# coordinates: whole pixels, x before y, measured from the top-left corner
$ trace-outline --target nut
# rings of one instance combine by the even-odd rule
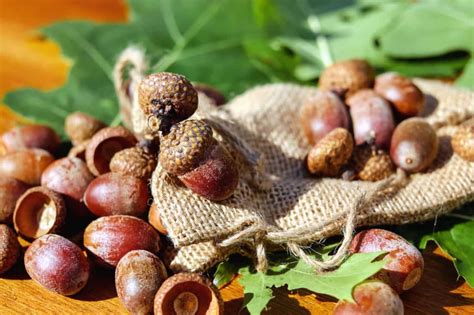
[[[3,134],[0,140],[7,152],[14,152],[20,149],[31,149],[35,148],[40,149],[53,153],[57,150],[61,142],[60,138],[56,132],[52,128],[41,125],[29,125],[15,128]]]
[[[4,223],[11,224],[16,202],[21,196],[29,187],[28,185],[16,179],[8,177],[0,177],[0,223]]]
[[[422,276],[424,265],[423,257],[417,248],[400,236],[392,232],[381,229],[370,229],[361,232],[356,235],[350,245],[350,251],[353,253],[364,253],[382,251],[388,252],[388,262],[376,276],[376,278],[389,284],[393,289],[399,293],[410,289],[418,283]]]
[[[390,155],[394,163],[405,171],[413,173],[420,172],[428,168],[436,158],[438,150],[439,141],[435,131],[427,122],[420,118],[410,118],[400,123],[396,128],[393,134],[391,144]]]
[[[115,285],[119,299],[129,312],[133,314],[153,314],[153,303],[156,293],[163,282],[167,277],[167,271],[162,261],[155,255],[144,250],[135,250],[129,252],[119,260],[115,273]]]
[[[14,231],[5,224],[0,224],[0,275],[6,272],[14,266],[19,258],[21,253],[21,248],[16,235]]]
[[[143,149],[138,147],[133,147],[131,148],[125,149],[116,153],[112,159],[110,163],[110,170],[115,173],[118,173],[123,175],[132,176],[144,179],[149,179],[151,176],[157,165],[157,160],[154,154],[148,153]]]
[[[197,120],[188,120],[177,124],[172,127],[169,134],[164,137],[161,142],[160,163],[167,172],[178,177],[187,187],[197,194],[210,200],[223,200],[229,198],[237,187],[239,180],[239,173],[235,163],[230,156],[228,152],[223,149],[212,136],[212,130],[205,122]]]
[[[164,226],[161,219],[159,210],[156,203],[152,203],[152,204],[149,211],[148,218],[149,223],[160,233],[163,235],[168,235],[168,231],[167,230]]]
[[[110,172],[109,164],[115,154],[124,149],[135,146],[137,141],[133,134],[127,129],[123,127],[108,127],[98,131],[92,138],[86,148],[86,162],[91,172],[96,176]]]
[[[84,193],[84,199],[85,203],[91,212],[98,216],[116,215],[119,214],[137,216],[142,216],[148,209],[148,202],[150,196],[146,180],[138,178],[114,173],[107,173],[98,177],[91,182]]]
[[[227,102],[225,96],[216,88],[207,84],[201,83],[194,83],[193,85],[196,91],[204,94],[213,101],[216,106],[219,106],[224,104]]]
[[[314,145],[315,144],[328,133],[334,129],[339,127],[347,129],[349,128],[349,116],[344,104],[334,93],[327,91],[320,91],[314,96],[308,99],[303,105],[300,111],[300,120],[305,134],[310,144]]]
[[[454,152],[462,158],[467,161],[474,162],[474,118],[470,119],[458,127],[451,140],[451,142]]]
[[[322,176],[336,176],[340,171],[343,165],[347,163],[351,156],[353,148],[353,140],[351,134],[346,129],[340,128],[336,128],[330,132],[317,143],[310,151],[307,158],[307,166],[310,173]]]
[[[106,267],[115,267],[124,255],[133,250],[143,249],[155,254],[158,253],[160,246],[160,238],[157,232],[148,224],[144,221],[135,217],[123,215],[113,215],[99,218],[89,224],[84,233],[84,245],[87,249],[97,260],[97,262]]]
[[[356,173],[358,178],[365,181],[378,181],[388,177],[395,172],[395,167],[389,155],[385,152],[381,150],[377,150],[373,149],[366,145],[361,146],[357,146],[354,150],[353,155],[353,162]]]
[[[209,280],[198,274],[194,273],[178,273],[166,280],[159,289],[154,300],[154,311],[155,315],[160,315],[177,314],[181,315],[190,314],[219,315],[223,314],[223,301],[219,291]]]
[[[193,86],[184,76],[177,74],[164,72],[149,75],[142,79],[138,86],[138,100],[141,107],[147,117],[152,117],[156,118],[155,126],[149,126],[155,131],[159,130],[167,132],[170,126],[191,116],[196,111],[198,104],[198,98],[197,93]]]
[[[373,281],[369,281],[356,286],[353,293],[355,304],[344,300],[338,302],[333,312],[334,315],[354,315],[371,314],[375,315],[377,314],[404,315],[404,307],[402,301],[395,291],[383,282]]]
[[[65,223],[66,217],[66,207],[63,199],[61,195],[45,187],[35,187],[27,190],[17,202],[13,217],[15,229],[19,234],[28,239],[35,239],[47,234],[60,232]]]
[[[73,214],[75,219],[82,220],[88,220],[91,216],[89,211],[85,206],[83,202],[83,195],[89,184],[94,178],[94,177],[87,167],[86,163],[78,158],[73,157],[69,158],[63,158],[56,161],[49,165],[43,173],[41,179],[41,185],[63,195],[68,211]]]
[[[372,87],[374,83],[374,70],[365,60],[353,59],[351,60],[347,60],[335,63],[324,70],[319,79],[319,85],[322,90],[332,91],[342,96],[350,96],[359,90]]]
[[[400,114],[410,117],[419,115],[423,109],[425,101],[424,93],[409,79],[399,74],[391,72],[387,72],[376,77],[374,89],[376,93],[377,93],[393,104],[393,105]]]
[[[41,237],[33,242],[27,250],[25,254],[25,267],[28,274],[33,280],[48,290],[63,295],[73,295],[82,290],[87,283],[90,272],[89,262],[79,247],[67,239],[58,235],[50,234]]]
[[[47,151],[40,149],[23,149],[18,151],[9,153],[0,157],[0,177],[12,177],[31,185],[39,185],[41,180],[41,175],[45,168],[54,161],[54,157]]]
[[[75,146],[93,137],[93,135],[101,129],[105,128],[106,126],[104,123],[85,113],[79,112],[75,112],[70,114],[66,117],[64,126],[65,132]]]
[[[355,141],[357,145],[367,143],[375,145],[378,148],[384,149],[389,147],[391,138],[395,125],[392,111],[388,102],[371,90],[362,90],[347,99],[347,103],[350,107],[350,112],[352,119]]]

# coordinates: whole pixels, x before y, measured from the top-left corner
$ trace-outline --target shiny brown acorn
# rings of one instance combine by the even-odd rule
[[[385,149],[389,147],[392,134],[395,127],[395,124],[391,108],[388,102],[371,90],[366,89],[359,91],[347,99],[347,103],[350,107],[350,113],[352,118],[352,122],[354,134],[354,138],[357,145],[360,145],[365,143],[372,144],[379,148]]]
[[[54,157],[47,151],[40,149],[24,149],[9,153],[0,157],[0,177],[12,177],[31,185],[39,185],[41,180],[41,176],[44,170],[54,161]]]
[[[438,151],[439,141],[435,131],[427,122],[420,118],[409,118],[409,119],[402,121],[396,128],[393,134],[391,142],[390,155],[394,163],[399,167],[408,172],[413,173],[422,171],[428,168],[436,158]]]
[[[239,174],[238,169],[234,161],[229,154],[213,137],[213,132],[209,125],[203,121],[197,120],[186,120],[175,125],[171,128],[170,133],[162,138],[159,159],[161,165],[167,172],[178,177],[190,190],[201,196],[210,200],[223,200],[229,198],[235,190],[239,181]]]
[[[17,127],[5,133],[1,136],[0,141],[7,152],[13,152],[22,149],[42,149],[51,153],[54,154],[61,142],[59,135],[50,127],[42,125],[25,125],[27,126]]]
[[[458,127],[456,131],[452,137],[451,142],[454,152],[462,158],[467,161],[474,162],[474,118],[472,118],[465,122]]]
[[[339,127],[348,129],[350,121],[349,116],[344,104],[337,95],[329,91],[318,91],[315,95],[305,101],[300,111],[300,122],[303,128],[303,130],[310,144],[315,144],[328,133],[334,129]]]
[[[338,175],[343,165],[345,165],[350,159],[353,149],[353,141],[352,136],[346,129],[340,128],[336,128],[330,132],[317,143],[310,151],[307,158],[307,167],[310,173],[320,176],[334,176]]]
[[[380,75],[376,77],[374,88],[374,91],[390,102],[401,115],[408,117],[416,116],[420,114],[424,107],[425,99],[423,92],[409,79],[397,73],[389,72]]]
[[[14,178],[8,177],[0,177],[0,223],[11,224],[14,210],[17,201],[21,196],[30,186]]]
[[[149,179],[155,169],[157,164],[157,160],[155,155],[149,153],[141,147],[131,147],[118,152],[115,154],[110,163],[110,170],[115,173],[117,173],[128,176],[132,176],[144,179]]]
[[[355,59],[347,60],[335,63],[324,70],[319,79],[319,85],[322,90],[332,91],[340,95],[349,97],[359,90],[373,87],[374,83],[374,70],[365,60]]]
[[[164,131],[166,134],[172,125],[189,117],[196,111],[198,104],[198,96],[196,91],[190,82],[183,76],[178,74],[166,72],[151,74],[142,79],[138,86],[138,101],[143,111],[148,118],[149,122],[149,127],[154,131]]]

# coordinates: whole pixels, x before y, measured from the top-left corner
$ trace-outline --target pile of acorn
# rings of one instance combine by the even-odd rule
[[[309,172],[318,176],[337,177],[352,180],[377,181],[389,177],[398,167],[409,173],[424,172],[436,158],[438,151],[438,138],[434,129],[419,116],[424,109],[425,97],[422,91],[409,79],[399,74],[391,72],[375,76],[372,67],[365,61],[356,59],[339,62],[325,69],[319,81],[320,90],[303,104],[300,114],[301,123],[304,133],[312,147],[308,154],[306,163]],[[462,126],[453,138],[452,144],[455,152],[468,161],[474,161],[474,145],[471,140],[474,126],[472,118]]]
[[[213,201],[225,200],[232,195],[239,181],[238,169],[232,157],[214,138],[212,129],[205,121],[188,119],[198,107],[197,89],[206,94],[220,104],[223,97],[211,87],[194,86],[183,76],[170,73],[159,73],[146,76],[138,86],[139,103],[148,120],[147,134],[138,136],[122,126],[109,127],[89,115],[77,112],[69,115],[65,121],[65,131],[73,145],[67,154],[62,154],[60,137],[51,128],[40,125],[29,125],[16,128],[2,135],[0,141],[0,274],[5,273],[19,260],[22,250],[17,236],[32,242],[24,254],[24,265],[29,276],[46,289],[62,295],[73,295],[83,289],[88,281],[91,266],[114,268],[117,293],[124,306],[133,314],[223,314],[223,302],[218,290],[202,275],[194,273],[178,273],[168,278],[168,271],[158,255],[167,232],[160,219],[160,210],[152,200],[149,183],[157,164],[196,194]],[[395,127],[395,122],[420,113],[424,103],[423,93],[409,80],[396,74],[384,74],[375,79],[372,68],[365,61],[353,60],[333,65],[324,72],[320,80],[321,90],[302,107],[302,127],[313,146],[306,162],[311,173],[323,176],[342,176],[367,180],[379,180],[390,175],[395,165],[409,172],[418,172],[427,168],[437,155],[438,140],[434,130],[420,118],[408,118]],[[351,248],[352,252],[387,251],[392,259],[376,277],[389,284],[399,293],[412,287],[419,281],[424,266],[421,254],[402,238],[382,230],[368,230],[356,237]],[[452,140],[454,150],[465,159],[473,160],[474,126],[471,122],[459,128]],[[363,284],[373,296],[382,282]],[[355,301],[366,295],[364,289],[355,289]],[[350,129],[349,113],[344,102],[350,107],[355,144]],[[399,298],[394,292],[384,289],[387,294]],[[387,297],[371,297],[388,301]],[[390,156],[384,151],[390,147]]]

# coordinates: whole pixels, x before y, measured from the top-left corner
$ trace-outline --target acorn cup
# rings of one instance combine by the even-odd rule
[[[237,166],[229,154],[213,137],[213,133],[211,127],[203,121],[197,120],[189,120],[179,123],[173,126],[168,134],[161,139],[161,149],[159,161],[163,168],[170,174],[176,176],[190,189],[195,193],[210,200],[217,201],[224,200],[230,197],[237,187],[239,180],[239,174]]]

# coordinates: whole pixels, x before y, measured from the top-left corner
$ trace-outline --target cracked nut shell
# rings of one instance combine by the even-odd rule
[[[115,173],[118,173],[123,175],[132,176],[144,179],[149,179],[151,176],[157,165],[156,155],[151,154],[146,152],[143,148],[137,147],[133,147],[131,148],[125,149],[116,153],[112,159],[110,163],[110,170]]]
[[[346,129],[340,128],[336,128],[329,133],[318,142],[310,151],[307,158],[307,166],[310,173],[321,176],[334,176],[338,175],[343,165],[345,165],[350,159],[353,149],[353,141],[352,136]]]
[[[0,275],[6,272],[14,266],[18,260],[20,256],[21,252],[21,247],[17,239],[17,235],[11,228],[4,224],[0,224]]]
[[[374,70],[365,60],[355,59],[347,60],[335,63],[324,70],[319,80],[319,85],[322,90],[332,91],[342,96],[350,96],[359,90],[367,88],[371,88],[374,84]]]
[[[35,239],[47,234],[60,232],[66,220],[66,216],[67,212],[65,203],[61,195],[45,187],[40,186],[28,189],[18,201],[14,212],[13,219],[15,229],[19,234],[27,239]]]
[[[85,287],[89,278],[90,270],[89,262],[82,251],[77,245],[65,238],[58,235],[48,234],[36,240],[30,245],[25,254],[25,267],[28,274],[33,280],[48,290],[59,294],[68,296],[76,294]]]
[[[109,164],[115,154],[122,150],[136,145],[137,141],[134,135],[126,128],[120,126],[118,127],[109,127],[99,130],[91,139],[86,149],[86,161],[91,173],[97,176],[110,172]]]
[[[207,278],[195,273],[178,273],[167,279],[161,286],[156,295],[154,302],[154,313],[157,315],[181,314],[221,315],[224,311],[223,301],[219,291]]]

